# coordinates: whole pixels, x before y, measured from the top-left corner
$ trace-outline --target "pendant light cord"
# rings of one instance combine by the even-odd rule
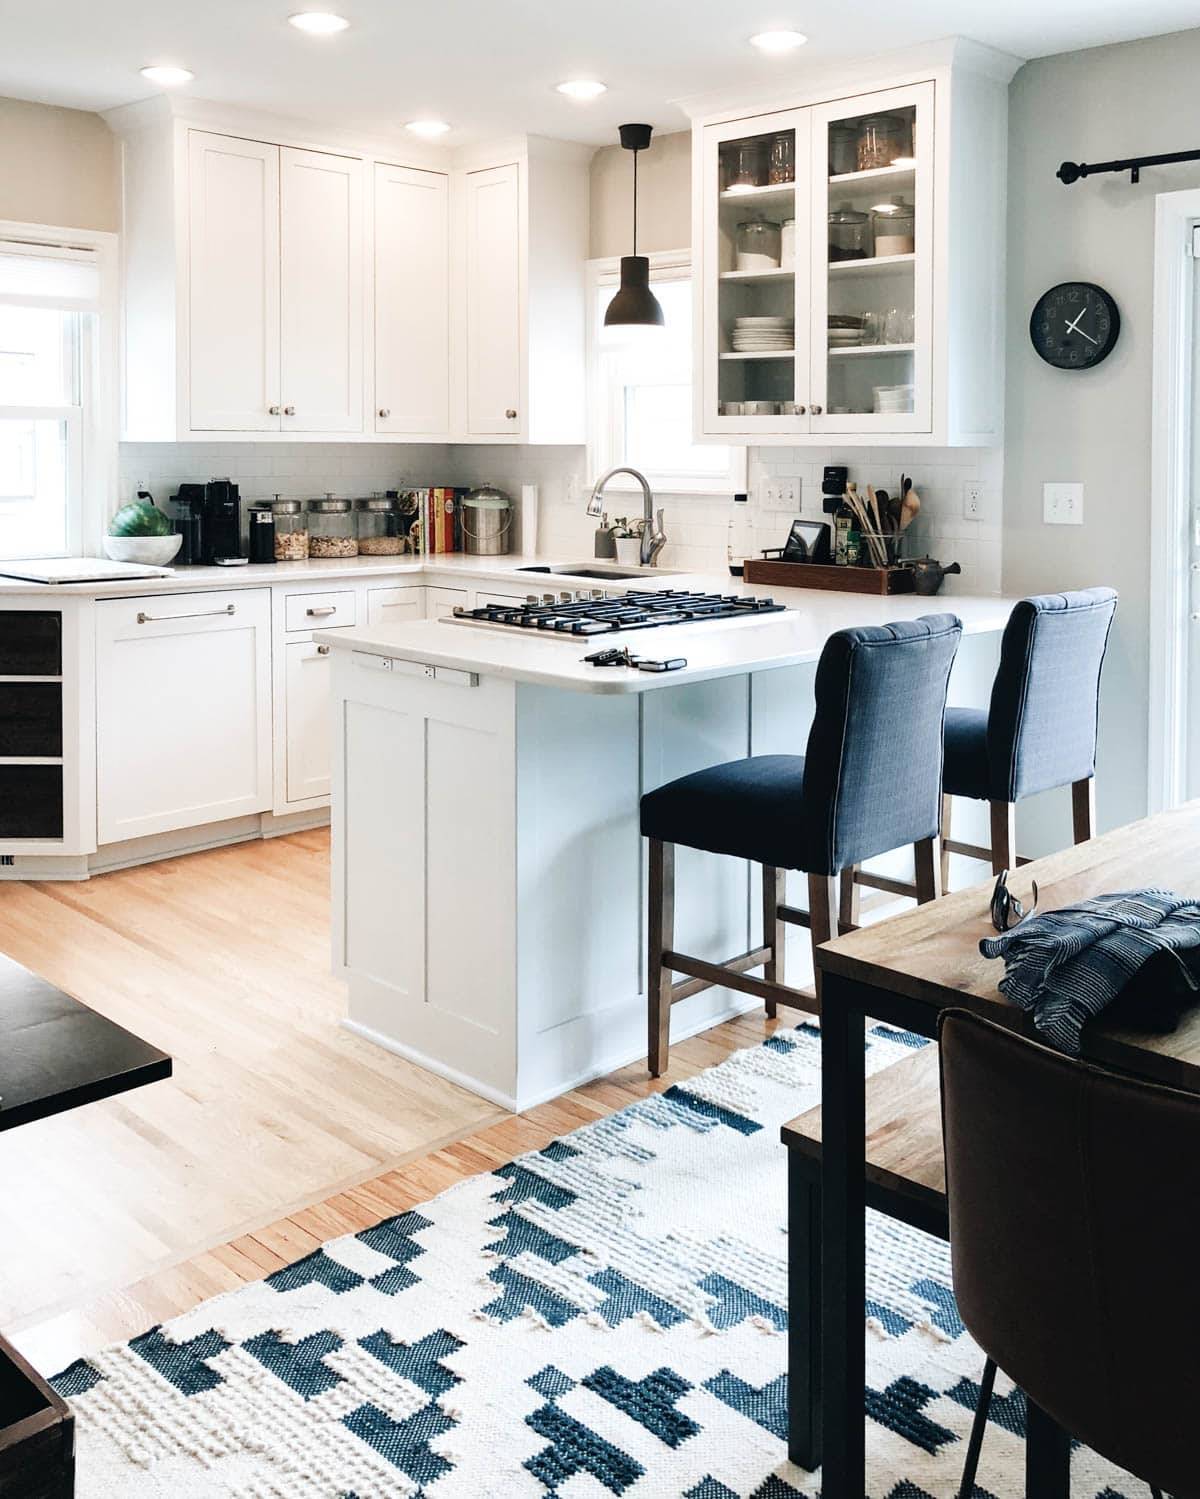
[[[637,256],[637,213],[638,191],[638,160],[639,152],[635,149],[633,153],[633,255]]]

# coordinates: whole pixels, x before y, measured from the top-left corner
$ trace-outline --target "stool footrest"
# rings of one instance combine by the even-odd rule
[[[771,956],[772,948],[759,947],[731,959],[724,964],[714,963],[674,951],[664,952],[662,962],[663,969],[690,975],[686,979],[671,986],[670,996],[672,1005],[709,987],[726,987],[812,1013],[819,1013],[819,1005],[815,995],[786,985],[750,976],[747,970],[762,966]],[[650,974],[650,983],[654,982],[655,975]]]

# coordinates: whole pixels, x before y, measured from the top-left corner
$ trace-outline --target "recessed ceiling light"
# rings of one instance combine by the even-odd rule
[[[597,80],[583,79],[563,81],[556,86],[557,91],[573,99],[585,101],[598,97],[607,91],[607,85]]]
[[[140,69],[141,75],[148,80],[163,87],[170,87],[177,86],[191,82],[194,78],[194,74],[185,68],[167,65],[152,65]]]
[[[791,30],[773,30],[756,34],[750,38],[750,44],[765,53],[775,55],[786,53],[805,44],[808,39],[804,34]]]
[[[407,123],[405,128],[416,135],[428,138],[438,137],[448,132],[452,128],[447,122],[436,119],[418,119]]]
[[[331,35],[346,29],[350,24],[347,19],[337,14],[317,11],[293,14],[288,18],[291,25],[300,30],[313,35]]]

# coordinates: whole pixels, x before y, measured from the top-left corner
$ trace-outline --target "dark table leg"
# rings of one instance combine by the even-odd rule
[[[820,1190],[814,1163],[789,1150],[788,1187],[788,1329],[789,1413],[788,1450],[790,1461],[809,1472],[817,1468],[821,1460]]]
[[[865,1315],[865,1056],[864,1015],[855,984],[827,973],[822,985],[822,1266],[822,1499],[863,1499],[865,1479]]]
[[[1027,1397],[1026,1482],[1026,1499],[1069,1499],[1071,1442],[1069,1435]]]

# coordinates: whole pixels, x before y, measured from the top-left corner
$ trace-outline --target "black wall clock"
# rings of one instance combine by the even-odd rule
[[[1065,370],[1090,368],[1101,362],[1113,349],[1120,332],[1120,314],[1114,299],[1099,286],[1088,282],[1066,282],[1055,286],[1043,294],[1034,307],[1029,326],[1030,338],[1037,353],[1050,365]]]

